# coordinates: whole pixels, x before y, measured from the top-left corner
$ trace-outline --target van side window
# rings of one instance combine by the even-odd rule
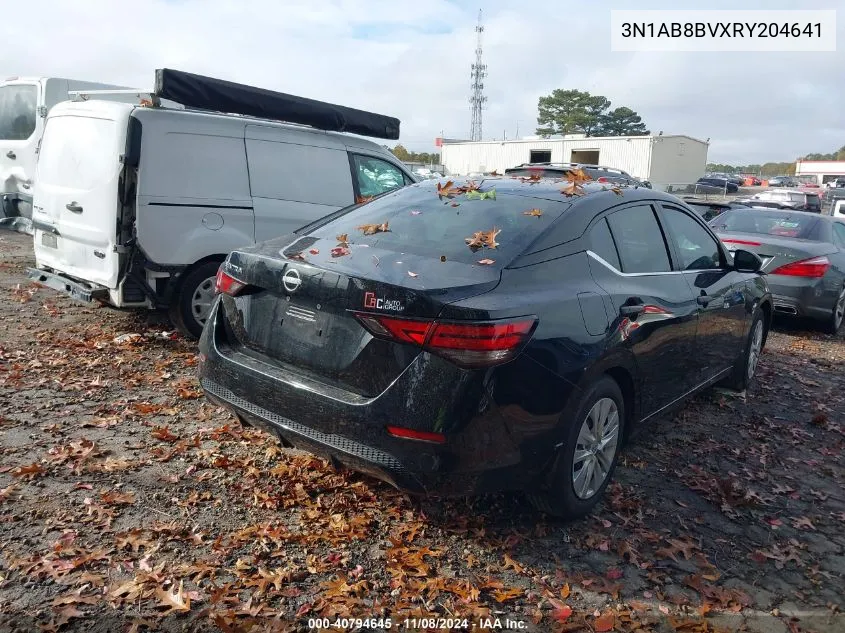
[[[365,198],[379,195],[406,185],[406,178],[402,171],[387,161],[372,157],[357,154],[352,156],[354,176],[357,182],[360,196]]]
[[[37,85],[12,85],[0,87],[0,140],[27,140],[36,129]]]

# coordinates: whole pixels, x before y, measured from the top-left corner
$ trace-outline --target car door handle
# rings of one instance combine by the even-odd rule
[[[719,298],[715,296],[705,295],[701,295],[697,297],[697,303],[703,306],[708,306],[711,302],[715,301]]]
[[[635,317],[639,315],[644,312],[645,308],[644,304],[638,304],[634,305],[624,305],[620,307],[620,314],[625,317]]]
[[[10,159],[16,159],[16,155],[14,151],[10,150],[6,153],[6,156]]]
[[[83,211],[83,207],[78,205],[75,201],[70,203],[66,204],[66,209],[67,209],[72,212],[77,213],[82,213]]]

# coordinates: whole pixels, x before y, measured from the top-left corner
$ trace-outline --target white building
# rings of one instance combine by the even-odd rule
[[[796,168],[795,175],[803,180],[809,180],[811,176],[817,184],[822,185],[838,177],[845,177],[845,161],[821,161],[799,160],[796,163]]]
[[[531,162],[575,162],[599,165],[621,169],[638,178],[650,181],[656,189],[669,185],[693,183],[705,173],[709,143],[684,135],[635,136],[625,137],[587,137],[581,134],[550,138],[532,137],[516,140],[471,142],[467,141],[455,142],[444,141],[441,148],[441,160],[448,174],[465,175],[495,171],[503,173],[505,169]]]

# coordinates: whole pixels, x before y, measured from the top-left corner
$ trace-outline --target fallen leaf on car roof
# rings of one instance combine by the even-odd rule
[[[568,182],[576,184],[580,184],[592,181],[592,178],[588,174],[581,169],[572,169],[566,171],[565,178]]]
[[[584,190],[580,187],[578,183],[574,182],[569,182],[560,192],[568,197],[584,195]]]
[[[534,217],[540,217],[544,214],[543,213],[540,209],[535,208],[527,211],[523,211],[523,215]]]
[[[535,184],[541,181],[542,177],[541,173],[533,173],[527,177],[520,177],[521,182],[526,182],[531,184]]]
[[[379,232],[389,232],[388,222],[384,222],[380,224],[366,224],[356,227],[357,229],[362,231],[364,235],[371,235],[375,234]]]
[[[495,263],[495,260],[485,258],[478,261],[479,264],[486,265],[491,265]]]
[[[319,254],[319,250],[315,248],[313,248],[309,250],[309,252],[310,254],[315,255]]]
[[[300,261],[305,261],[305,259],[301,251],[290,255],[288,255],[288,258],[293,260]]]
[[[342,244],[332,249],[331,250],[331,257],[339,257],[349,255],[350,249],[344,244]]]
[[[340,244],[347,244],[348,242],[348,234],[344,233],[337,236],[336,239]]]

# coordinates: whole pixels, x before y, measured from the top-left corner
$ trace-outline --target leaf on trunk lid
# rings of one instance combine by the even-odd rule
[[[348,244],[348,234],[344,233],[337,236],[336,235],[336,239],[341,245],[345,245]]]
[[[494,260],[486,258],[478,261],[479,264],[486,265],[491,265],[495,263],[495,260]]]
[[[319,250],[315,248],[313,248],[309,250],[309,252],[310,254],[315,255],[319,254]]]
[[[521,181],[526,183],[535,184],[541,181],[542,177],[541,173],[533,173],[527,177],[520,177]]]
[[[331,249],[331,256],[335,258],[338,257],[345,256],[350,254],[350,249],[344,244],[343,244]]]
[[[467,199],[474,200],[486,200],[484,199],[496,200],[496,193],[495,189],[491,189],[491,190],[483,192],[477,190],[473,190],[467,191],[466,195]]]
[[[365,204],[373,200],[374,196],[358,196],[356,200],[357,205],[358,204]]]
[[[357,229],[362,231],[364,235],[371,235],[375,234],[379,232],[389,232],[388,222],[384,222],[380,224],[366,224],[356,227]]]
[[[544,214],[543,213],[540,209],[535,208],[527,211],[523,211],[523,215],[534,217],[540,217]]]
[[[288,255],[288,258],[292,260],[301,261],[305,261],[305,259],[301,251],[290,255]]]
[[[453,181],[449,180],[445,184],[437,183],[437,193],[440,198],[448,198],[453,197],[460,194],[462,192],[457,188],[455,187]]]
[[[571,182],[564,187],[560,192],[568,197],[584,195],[584,191],[578,183]]]

